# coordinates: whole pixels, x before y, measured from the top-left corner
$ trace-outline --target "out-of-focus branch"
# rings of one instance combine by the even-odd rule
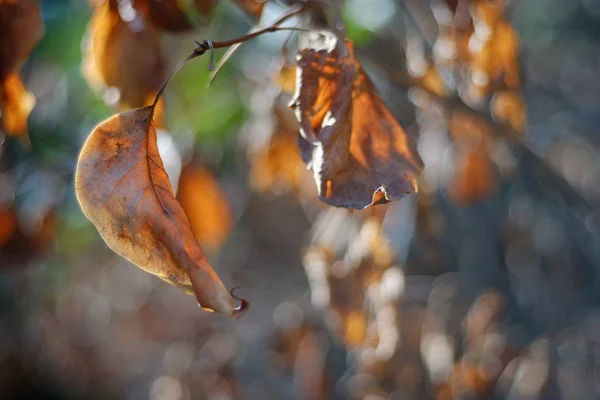
[[[404,4],[407,11],[407,15],[413,20],[429,45],[433,46],[438,35],[438,26],[435,21],[432,14],[428,9],[428,2],[423,0],[404,0]]]
[[[465,112],[482,119],[490,125],[499,137],[507,138],[516,150],[542,180],[558,190],[569,205],[582,207],[589,209],[600,207],[600,203],[590,200],[577,190],[559,173],[546,162],[533,152],[522,139],[522,135],[510,126],[495,120],[489,112],[473,109],[457,96],[447,97],[441,96],[422,86],[403,71],[392,67],[382,61],[376,52],[365,51],[365,56],[397,86],[406,91],[413,87],[417,87],[426,93],[432,100],[443,108],[445,113],[449,114],[455,111]]]

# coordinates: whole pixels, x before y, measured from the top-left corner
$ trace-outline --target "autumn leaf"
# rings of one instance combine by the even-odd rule
[[[235,4],[248,14],[257,20],[260,20],[264,7],[266,0],[234,0]]]
[[[189,222],[182,207],[177,201],[158,152],[156,132],[152,122],[154,107],[149,106],[116,115],[103,122],[92,131],[80,154],[75,177],[77,197],[85,214],[95,226],[109,247],[141,268],[180,288],[189,293],[194,293],[201,307],[231,316],[240,316],[249,305],[245,300],[236,308],[232,297],[208,262],[191,230]]]
[[[371,81],[354,56],[352,43],[348,40],[343,43],[331,35],[321,35],[320,40],[311,40],[298,54],[298,75],[296,92],[290,106],[295,112],[300,125],[300,146],[302,156],[314,174],[320,198],[329,205],[353,208],[363,208],[401,198],[405,193],[415,193],[418,189],[417,181],[423,166],[413,142],[387,108]]]
[[[127,22],[122,19],[117,8],[109,1],[105,1],[96,8],[87,29],[87,45],[85,51],[85,57],[82,63],[84,76],[92,88],[101,91],[112,89],[111,95],[104,98],[110,101],[117,101],[122,108],[127,109],[145,106],[154,95],[164,80],[165,74],[165,62],[160,44],[160,35],[157,29],[139,14],[132,20]]]
[[[39,4],[37,0],[0,0],[0,80],[3,80],[14,71],[20,69],[21,64],[25,61],[43,34],[43,26]]]
[[[25,143],[30,143],[27,134],[27,119],[35,103],[35,97],[25,89],[18,72],[22,64],[27,58],[43,34],[43,27],[40,8],[37,0],[0,0],[0,131],[8,135],[21,137]]]
[[[228,237],[232,227],[232,213],[225,194],[217,181],[208,170],[191,162],[183,168],[179,179],[177,198],[188,218],[192,232],[202,247],[211,250],[218,250]]]
[[[27,135],[28,122],[27,124],[28,117],[35,104],[35,97],[25,89],[18,72],[14,72],[5,77],[0,84],[0,131],[12,136],[18,136],[22,138],[25,143],[29,143],[29,139]]]
[[[141,12],[160,30],[172,33],[180,33],[190,31],[193,27],[193,25],[181,8],[178,0],[135,0],[134,7]]]
[[[204,20],[204,22],[208,22],[209,19],[212,14],[213,10],[215,9],[218,4],[219,0],[194,0],[194,5],[196,9],[200,15]]]

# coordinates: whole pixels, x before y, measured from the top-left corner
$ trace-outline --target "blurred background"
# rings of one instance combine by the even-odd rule
[[[269,34],[244,44],[224,67],[209,89],[208,55],[187,63],[168,87],[158,123],[160,152],[195,234],[227,287],[240,286],[239,295],[251,300],[251,310],[238,322],[200,310],[194,298],[133,266],[109,250],[80,209],[73,190],[73,176],[79,150],[94,126],[119,110],[147,104],[168,72],[195,47],[193,40],[224,40],[242,35],[257,22],[275,21],[291,2],[211,1],[122,0],[111,24],[105,21],[103,0],[41,0],[41,17],[18,24],[33,36],[19,65],[1,69],[0,200],[0,399],[250,399],[362,399],[366,400],[459,399],[600,399],[600,165],[600,0],[335,0],[322,7],[344,21],[346,36],[354,41],[357,55],[395,116],[416,141],[425,165],[419,195],[359,212],[329,207],[317,200],[315,185],[297,153],[295,119],[287,107],[294,84],[294,42],[287,31]],[[13,0],[0,0],[0,46],[28,36],[10,29],[6,9]]]

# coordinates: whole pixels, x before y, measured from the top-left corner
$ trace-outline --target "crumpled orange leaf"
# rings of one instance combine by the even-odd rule
[[[165,77],[165,62],[160,44],[160,35],[157,29],[149,23],[138,13],[133,20],[126,22],[121,18],[118,8],[113,1],[107,0],[96,8],[87,29],[87,43],[83,65],[83,74],[90,85],[96,90],[103,91],[113,88],[117,90],[114,96],[107,96],[106,100],[117,101],[122,108],[128,109],[144,106],[160,87]]]
[[[27,144],[29,140],[27,134],[28,123],[27,123],[28,117],[35,104],[35,97],[27,91],[22,82],[18,72],[14,72],[5,77],[0,84],[0,131],[4,132],[9,135],[22,137]]]
[[[231,316],[240,316],[249,305],[245,300],[236,308],[232,297],[210,265],[192,232],[184,211],[176,199],[158,151],[156,133],[152,123],[153,105],[113,116],[96,127],[87,140],[79,156],[75,180],[77,198],[85,214],[95,226],[109,247],[141,268],[186,291],[194,293],[201,307]]]
[[[347,40],[343,43],[333,36],[325,34],[318,40],[312,40],[298,53],[298,75],[296,92],[290,106],[295,112],[300,125],[300,145],[302,157],[313,172],[320,198],[329,205],[360,209],[401,198],[405,193],[415,193],[418,189],[417,180],[422,170],[423,165],[413,142],[387,108],[373,84],[353,55],[353,43]]]
[[[145,15],[160,30],[172,33],[178,33],[190,31],[193,27],[193,25],[180,6],[179,2],[176,0],[134,0],[134,7]]]
[[[232,213],[225,194],[217,181],[208,170],[191,162],[183,168],[179,179],[177,198],[188,218],[192,232],[202,247],[211,250],[216,250],[221,247],[229,235],[232,227]]]
[[[25,61],[43,34],[43,25],[38,0],[0,0],[0,80],[2,80],[12,72],[19,69],[22,62]]]

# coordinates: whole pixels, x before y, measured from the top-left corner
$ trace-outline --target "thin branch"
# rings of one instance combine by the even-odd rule
[[[437,25],[433,19],[433,15],[424,10],[423,6],[427,7],[427,2],[422,0],[404,0],[404,3],[407,13],[415,23],[430,46],[433,46],[439,34]]]
[[[253,37],[258,36],[258,31],[264,33],[269,31],[273,28],[278,26],[292,17],[306,10],[304,6],[297,5],[289,8],[287,12],[267,27],[263,28],[259,27],[254,27],[248,31],[247,36],[254,35]],[[229,47],[225,54],[222,56],[217,65],[209,80],[209,86],[213,83],[216,77],[224,65],[237,50],[245,40],[236,42],[224,47]],[[216,49],[215,43],[213,45]]]
[[[297,30],[306,31],[306,29],[289,27],[278,27],[278,25],[284,22],[288,19],[297,14],[305,10],[303,7],[292,7],[289,11],[273,23],[267,27],[259,29],[251,33],[237,38],[219,42],[214,42],[209,40],[205,40],[202,42],[196,42],[196,47],[193,52],[178,64],[169,75],[157,93],[151,107],[155,107],[158,101],[172,78],[181,68],[187,61],[202,55],[207,51],[209,51],[213,54],[214,49],[223,48],[234,46],[238,46],[242,43],[257,37],[263,34],[271,32]],[[216,74],[222,65],[220,61],[214,74]]]

